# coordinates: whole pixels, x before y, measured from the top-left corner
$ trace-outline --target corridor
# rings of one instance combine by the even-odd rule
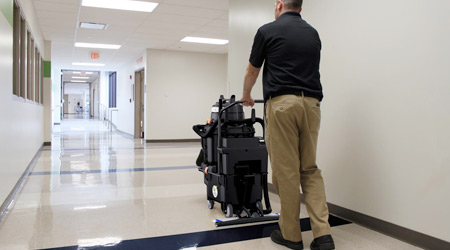
[[[269,240],[270,232],[278,226],[274,222],[216,229],[213,220],[225,218],[218,205],[211,212],[207,207],[202,174],[198,172],[194,163],[201,145],[197,143],[154,143],[145,145],[140,141],[118,131],[111,132],[107,123],[98,120],[76,119],[65,119],[61,125],[56,127],[52,137],[52,147],[42,147],[23,190],[17,198],[12,210],[0,225],[0,249],[8,250],[37,249],[153,249],[161,250],[170,249],[282,249]],[[410,245],[332,216],[331,220],[332,230],[338,249],[371,249],[375,250],[394,249],[419,249]],[[279,203],[276,195],[271,195],[271,201],[274,212],[279,212]],[[303,233],[306,250],[313,237],[310,231]],[[302,225],[308,224],[306,208],[302,206]]]

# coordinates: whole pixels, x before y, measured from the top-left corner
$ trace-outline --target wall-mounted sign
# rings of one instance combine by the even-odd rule
[[[143,57],[142,56],[136,60],[136,64],[138,65],[142,63],[143,61]]]
[[[90,59],[99,59],[99,53],[95,52],[91,52],[90,55]]]

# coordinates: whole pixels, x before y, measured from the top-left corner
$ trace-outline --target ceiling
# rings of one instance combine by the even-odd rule
[[[90,89],[90,85],[87,83],[65,83],[64,90],[64,94],[75,94],[80,95],[89,94]]]
[[[187,36],[193,36],[222,39],[228,39],[228,6],[229,0],[139,0],[149,2],[158,2],[159,4],[152,13],[81,7],[81,0],[33,0],[39,24],[45,40],[52,41],[52,64],[63,69],[77,69],[114,71],[120,69],[124,64],[136,59],[143,53],[146,48],[183,51],[226,54],[228,50],[228,45],[215,45],[197,44],[180,42],[181,39]],[[74,42],[113,44],[119,44],[123,46],[118,50],[79,48],[74,47]],[[107,30],[95,30],[78,28],[80,22],[104,23],[108,25]],[[72,62],[85,62],[104,63],[106,67],[88,67],[72,66]],[[99,59],[90,59],[90,52],[100,53]]]
[[[98,79],[99,77],[99,72],[95,71],[85,72],[87,71],[79,71],[63,70],[62,73],[62,81],[65,83],[70,82],[73,80],[86,81],[87,83],[91,83]],[[81,77],[84,79],[80,79],[76,77]]]

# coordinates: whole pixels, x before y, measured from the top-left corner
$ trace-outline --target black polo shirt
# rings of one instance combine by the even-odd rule
[[[255,67],[260,69],[264,62],[263,79],[263,91],[265,100],[281,95],[292,94],[299,95],[303,92],[305,96],[313,97],[321,101],[323,96],[319,70],[321,43],[318,32],[313,27],[303,20],[298,12],[286,12],[279,17],[276,21],[266,24],[259,29],[255,37],[249,62]]]

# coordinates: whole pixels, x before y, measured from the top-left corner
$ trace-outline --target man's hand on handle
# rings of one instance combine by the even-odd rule
[[[250,96],[252,95],[246,94],[248,95],[243,94],[245,95],[241,98],[241,101],[243,101],[243,105],[249,107],[247,106],[253,107],[255,103],[254,99]]]

